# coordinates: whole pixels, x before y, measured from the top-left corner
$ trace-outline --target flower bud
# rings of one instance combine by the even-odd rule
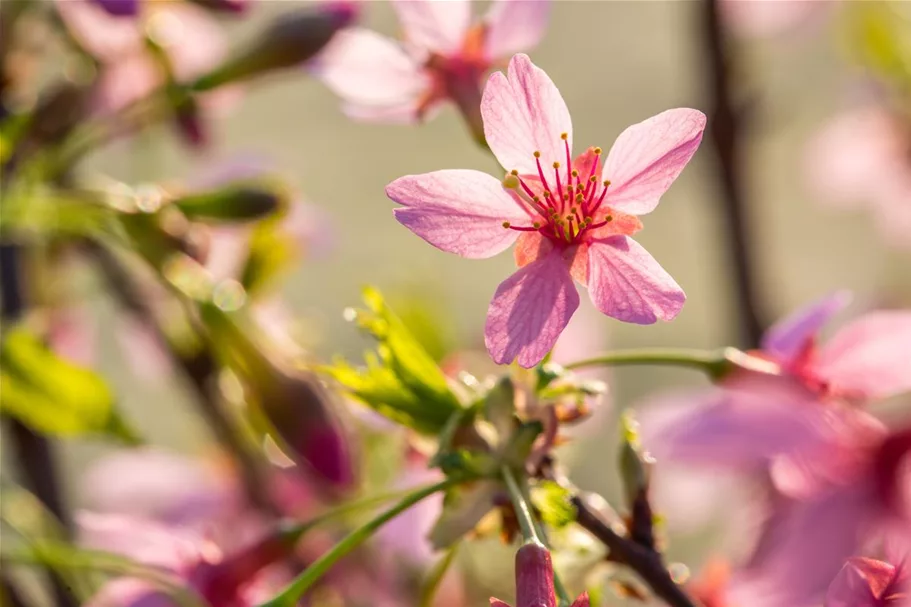
[[[517,598],[516,607],[556,607],[555,597],[553,563],[550,553],[543,545],[537,542],[528,542],[516,552],[515,563],[516,596]]]
[[[250,4],[250,0],[189,0],[205,9],[215,12],[223,12],[240,14],[246,12]]]
[[[137,15],[139,11],[139,4],[140,0],[93,0],[95,4],[103,9],[109,14],[116,17],[133,17]]]
[[[351,2],[332,2],[313,10],[301,11],[281,16],[262,33],[247,50],[233,57],[213,71],[197,80],[193,87],[198,91],[210,90],[228,83],[254,78],[270,72],[300,65],[313,57],[328,44],[336,32],[352,22],[357,12]]]
[[[232,184],[222,189],[187,194],[173,200],[172,204],[176,207],[190,220],[205,222],[234,222],[261,219],[278,211],[284,205],[284,198],[280,190],[264,181]]]

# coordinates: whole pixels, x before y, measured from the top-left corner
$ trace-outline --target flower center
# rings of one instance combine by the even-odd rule
[[[552,164],[552,174],[549,178],[540,160],[540,152],[534,151],[537,175],[520,175],[517,170],[512,170],[503,181],[504,187],[512,190],[516,199],[533,220],[531,226],[516,226],[507,221],[503,223],[503,228],[521,231],[536,231],[558,244],[567,245],[582,242],[586,234],[609,223],[613,218],[603,205],[610,183],[609,179],[602,182],[597,174],[602,149],[597,147],[592,150],[594,157],[589,166],[581,171],[573,167],[567,133],[562,133],[561,138],[564,142],[566,156],[565,169],[559,161]]]

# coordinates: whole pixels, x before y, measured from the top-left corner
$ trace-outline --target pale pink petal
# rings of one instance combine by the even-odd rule
[[[826,597],[825,607],[881,607],[880,597],[895,575],[895,567],[887,563],[867,558],[855,558],[848,560],[829,587]]]
[[[173,370],[172,361],[157,332],[141,320],[128,316],[117,318],[115,337],[125,361],[136,377],[149,382],[161,381],[169,377]]]
[[[54,310],[51,314],[47,338],[50,346],[57,355],[80,366],[89,367],[96,363],[97,343],[97,324],[90,311],[84,306],[77,307],[67,307]]]
[[[828,295],[801,308],[775,323],[764,335],[761,344],[763,350],[777,358],[782,362],[787,363],[800,355],[809,342],[814,341],[825,324],[834,316],[844,309],[850,302],[852,297],[850,291],[839,291]]]
[[[353,120],[371,123],[379,123],[405,125],[416,124],[427,121],[436,115],[441,107],[439,102],[432,103],[428,106],[423,103],[421,98],[415,97],[395,104],[381,105],[361,105],[354,103],[342,103],[342,112]]]
[[[78,43],[100,61],[119,61],[124,55],[139,52],[142,48],[142,34],[139,21],[135,19],[125,19],[112,16],[96,4],[87,0],[56,0],[56,7],[65,24]]]
[[[622,321],[640,324],[651,324],[659,320],[671,321],[682,308],[686,298],[684,292],[673,279],[644,248],[631,238],[622,235],[594,241],[589,246],[589,274],[588,287],[592,301],[602,313]]]
[[[162,567],[175,572],[182,571],[189,565],[199,560],[200,535],[185,531],[179,532],[176,528],[163,525],[151,520],[136,517],[113,514],[98,514],[84,511],[76,514],[80,544],[90,548],[114,552],[146,565]]]
[[[832,3],[828,0],[723,0],[719,3],[722,21],[736,34],[744,37],[761,38],[776,36],[809,23],[825,13]]]
[[[93,101],[97,112],[103,114],[114,113],[139,100],[146,97],[163,82],[164,74],[148,53],[133,53],[122,57],[119,61],[103,65],[99,68],[99,76],[95,84]]]
[[[760,543],[753,555],[749,565],[738,578],[746,586],[751,586],[765,596],[777,599],[770,604],[785,606],[797,606],[818,604],[845,561],[858,550],[866,529],[875,515],[866,486],[857,487],[850,485],[834,488],[808,500],[784,501],[776,504],[773,516],[767,523]]]
[[[517,170],[522,173],[537,174],[534,152],[540,151],[542,165],[552,173],[552,162],[566,163],[565,143],[561,138],[562,133],[567,133],[570,149],[572,145],[572,123],[569,111],[558,89],[548,75],[523,54],[517,54],[509,61],[508,76],[499,71],[491,75],[483,93],[481,109],[487,143],[502,166],[508,170]]]
[[[661,197],[679,175],[699,147],[706,124],[706,116],[698,110],[679,108],[666,111],[628,128],[617,138],[606,159],[602,173],[603,179],[612,181],[606,201],[611,207],[638,216],[651,212],[658,204]]]
[[[572,603],[571,607],[590,607],[590,600],[588,592],[584,592]]]
[[[539,44],[545,33],[549,21],[551,5],[550,0],[495,0],[485,19],[487,30],[485,42],[487,56],[491,59],[507,57],[519,52],[528,51]]]
[[[391,0],[403,28],[406,40],[418,48],[446,55],[456,54],[460,50],[471,21],[471,2],[467,0]]]
[[[409,103],[414,104],[431,86],[430,78],[416,61],[396,42],[373,31],[361,28],[348,28],[336,34],[328,46],[308,65],[308,69],[334,92],[348,103],[360,106],[385,108],[389,106],[397,107]]]
[[[227,41],[218,22],[206,11],[187,3],[157,3],[146,20],[146,29],[151,37],[165,50],[171,62],[175,76],[180,81],[187,81],[197,77],[217,66],[227,55]]]
[[[666,415],[661,419],[651,415],[643,419],[642,432],[643,442],[658,459],[720,469],[730,469],[749,472],[765,468],[773,458],[805,451],[814,452],[828,445],[832,434],[831,426],[809,394],[787,380],[772,376],[767,378],[755,378],[737,388],[716,389],[664,397],[653,405],[676,411],[674,415]]]
[[[503,222],[508,221],[517,225],[526,225],[531,221],[498,180],[487,174],[472,170],[444,170],[399,178],[387,186],[386,193],[392,200],[405,206],[394,211],[397,220],[429,243],[442,250],[469,258],[487,258],[503,251],[516,241],[519,231],[503,228]]]
[[[518,358],[519,365],[529,368],[539,363],[551,349],[579,305],[579,297],[565,261],[556,248],[551,254],[520,269],[499,285],[489,307],[485,330],[485,344],[494,361],[499,364],[507,364]]]
[[[426,566],[430,564],[435,553],[428,537],[443,508],[443,495],[439,494],[422,501],[403,515],[392,520],[377,533],[377,540],[383,545],[383,550],[413,565]],[[442,475],[436,470],[427,468],[426,462],[415,462],[409,464],[395,484],[395,490],[403,490],[442,480]]]
[[[911,390],[911,311],[882,311],[868,314],[850,323],[835,335],[822,349],[813,368],[821,378],[827,381],[835,391],[848,395],[871,399],[883,398],[906,391]]]
[[[82,607],[178,607],[174,598],[151,582],[136,578],[116,578],[104,584]]]

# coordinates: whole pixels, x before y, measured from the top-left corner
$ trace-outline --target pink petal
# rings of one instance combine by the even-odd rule
[[[435,247],[468,258],[487,258],[503,251],[515,241],[519,232],[504,228],[503,222],[508,221],[518,225],[530,224],[529,218],[498,180],[487,174],[472,170],[444,170],[399,178],[387,186],[386,193],[389,198],[405,207],[394,210],[396,220]]]
[[[780,35],[804,25],[808,25],[823,16],[832,3],[825,0],[723,0],[720,4],[722,22],[737,35],[752,38],[765,38]]]
[[[487,56],[492,59],[507,57],[519,52],[528,51],[539,44],[544,35],[549,20],[551,5],[550,0],[495,0],[485,19],[487,25],[486,44]]]
[[[501,600],[491,597],[489,600],[490,607],[511,607],[509,604]]]
[[[878,599],[892,580],[895,573],[895,567],[887,563],[867,558],[851,558],[842,568],[830,586],[826,595],[825,607],[880,607],[882,603]]]
[[[437,114],[441,103],[432,103],[428,106],[423,104],[422,98],[415,97],[394,104],[384,105],[361,105],[354,103],[342,103],[342,112],[352,120],[363,122],[408,125],[427,121]]]
[[[532,63],[525,54],[516,54],[510,62],[507,76],[500,72],[492,74],[484,90],[481,107],[487,143],[502,166],[508,170],[517,170],[522,173],[537,174],[534,152],[540,151],[542,165],[552,172],[551,166],[554,161],[566,163],[565,145],[560,135],[567,132],[570,149],[572,144],[572,123],[568,109],[559,91],[547,74]]]
[[[391,0],[404,30],[406,40],[418,48],[435,52],[445,55],[455,54],[460,50],[471,20],[471,2],[467,0]]]
[[[202,543],[200,537],[194,533],[163,525],[148,519],[112,514],[98,514],[84,511],[77,514],[80,544],[87,547],[117,553],[143,564],[159,567],[178,572],[200,559],[199,547]]]
[[[852,396],[871,399],[884,398],[911,389],[911,311],[883,311],[868,314],[852,322],[836,334],[824,347],[819,354],[814,367],[818,375],[827,380],[835,391]]]
[[[398,106],[408,103],[414,103],[431,85],[430,78],[416,61],[396,42],[373,31],[361,28],[349,28],[337,33],[327,47],[308,65],[308,69],[327,86],[348,103],[359,106],[378,107]]]
[[[226,39],[218,22],[206,11],[190,4],[169,2],[158,3],[148,19],[146,27],[155,40],[167,53],[178,80],[185,81],[195,78],[215,67],[226,57],[228,48]]]
[[[164,75],[148,53],[134,53],[122,57],[119,61],[100,66],[99,77],[95,83],[94,98],[95,110],[102,114],[114,113],[147,96],[163,82]]]
[[[659,200],[682,171],[696,151],[701,141],[707,118],[702,112],[692,109],[680,108],[666,111],[651,118],[628,128],[617,138],[605,161],[602,177],[611,181],[607,202],[611,207],[627,213],[638,215],[649,213],[658,205]]]
[[[850,302],[852,297],[850,291],[837,291],[801,308],[775,323],[763,336],[761,348],[786,364],[801,354],[808,343],[816,339],[823,326],[835,315],[844,309]]]
[[[490,304],[485,330],[485,340],[487,348],[494,361],[499,364],[507,364],[518,358],[519,365],[529,368],[539,363],[551,349],[579,305],[579,297],[564,259],[556,248],[551,254],[520,269],[500,284]]]
[[[588,592],[584,592],[573,602],[571,607],[589,607],[590,603]]]
[[[139,20],[118,18],[109,14],[95,3],[84,0],[57,0],[56,7],[65,24],[78,43],[94,56],[102,61],[119,61],[124,55],[140,51],[142,47],[142,32]]]
[[[674,280],[642,246],[627,236],[619,235],[591,242],[589,249],[589,274],[588,287],[592,301],[602,313],[622,321],[640,324],[653,324],[659,319],[667,321],[672,320],[682,308],[686,298],[684,292]]]
[[[749,472],[766,467],[773,458],[803,451],[813,452],[829,443],[832,430],[812,396],[789,380],[772,376],[754,378],[735,388],[716,389],[670,396],[656,402],[655,406],[676,412],[661,419],[651,414],[652,423],[642,422],[643,441],[659,460]]]

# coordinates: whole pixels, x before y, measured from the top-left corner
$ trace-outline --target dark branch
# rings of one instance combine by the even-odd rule
[[[672,607],[697,607],[697,605],[671,577],[659,553],[626,537],[619,535],[591,509],[582,496],[574,494],[571,500],[577,512],[577,523],[588,531],[609,549],[609,559],[624,564],[633,570],[647,583],[654,593]]]
[[[727,45],[719,14],[718,0],[703,0],[703,33],[708,70],[711,105],[708,124],[709,136],[717,157],[721,192],[721,210],[726,224],[724,230],[731,259],[741,342],[745,347],[757,347],[763,331],[763,324],[754,269],[756,268],[752,254],[741,169],[743,114],[735,109],[731,94],[730,61]]]

